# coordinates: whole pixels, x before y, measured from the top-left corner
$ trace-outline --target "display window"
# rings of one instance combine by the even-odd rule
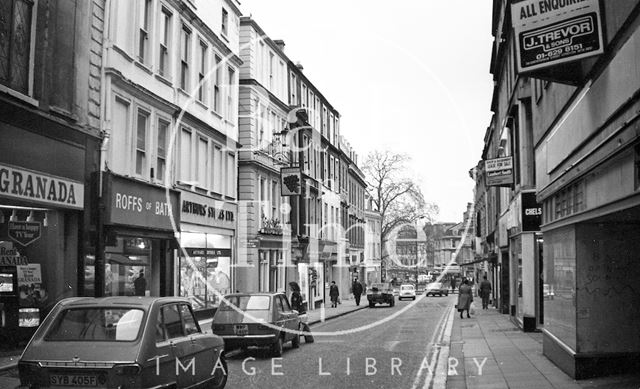
[[[179,280],[180,296],[188,297],[196,310],[211,308],[219,305],[220,296],[231,293],[231,258],[232,252],[231,247],[232,241],[231,237],[216,234],[183,232],[180,235],[180,247],[178,255],[179,261],[178,266],[180,275]]]

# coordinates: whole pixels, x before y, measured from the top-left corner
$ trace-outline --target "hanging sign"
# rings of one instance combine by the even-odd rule
[[[302,177],[301,172],[299,167],[286,167],[281,169],[280,173],[281,179],[281,196],[296,196],[302,194]]]
[[[603,53],[604,47],[600,7],[598,0],[525,0],[511,4],[511,12],[515,34],[517,69],[519,73],[555,66],[564,63]]]
[[[16,242],[23,246],[27,246],[39,239],[41,236],[41,222],[31,222],[21,221],[11,222],[11,220],[8,224],[8,234],[11,239]]]
[[[511,186],[513,183],[513,162],[512,157],[504,157],[485,161],[486,183],[487,186]]]

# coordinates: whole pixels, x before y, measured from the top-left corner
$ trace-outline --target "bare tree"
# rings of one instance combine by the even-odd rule
[[[382,217],[381,239],[382,259],[383,264],[389,256],[386,247],[386,243],[394,229],[404,224],[413,224],[422,219],[426,222],[432,223],[439,210],[437,205],[426,202],[420,189],[416,183],[406,176],[407,170],[407,164],[411,158],[405,154],[398,154],[387,151],[374,151],[368,154],[363,169],[366,176],[369,192]]]

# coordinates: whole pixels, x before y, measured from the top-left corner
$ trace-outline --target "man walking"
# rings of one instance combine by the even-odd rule
[[[361,283],[359,282],[358,278],[355,278],[352,285],[352,292],[354,295],[357,307],[358,305],[359,307],[361,296],[363,291],[363,287]]]
[[[330,297],[332,305],[332,307],[337,307],[339,296],[339,291],[338,287],[334,281],[331,282],[330,291]]]
[[[488,305],[490,296],[492,289],[491,283],[487,280],[486,274],[483,278],[483,280],[480,284],[479,292],[482,299],[482,308],[484,309],[488,309]]]

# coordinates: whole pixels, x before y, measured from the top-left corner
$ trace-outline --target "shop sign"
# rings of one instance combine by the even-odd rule
[[[42,173],[14,167],[0,163],[0,196],[39,203],[46,205],[64,208],[79,209],[84,209],[84,185],[78,182]]]
[[[564,63],[603,53],[603,36],[599,0],[525,0],[511,5],[511,12],[516,39],[517,72],[522,72],[551,67]]]
[[[203,225],[220,228],[231,229],[235,229],[236,216],[237,212],[237,204],[214,199],[187,191],[181,191],[181,222]]]
[[[513,183],[513,162],[512,157],[504,157],[495,159],[487,160],[485,161],[486,181],[486,186],[511,186]]]
[[[149,185],[144,183],[111,174],[107,176],[107,191],[106,200],[108,205],[106,219],[106,223],[166,230],[174,230],[174,225],[171,221],[172,216],[175,222],[175,228],[179,228],[180,219],[179,194],[175,191]]]
[[[204,248],[184,248],[184,250],[188,256],[193,257],[203,257],[210,258],[227,257],[231,257],[231,249],[226,249]]]
[[[522,231],[539,231],[542,220],[542,206],[537,201],[535,192],[524,192],[521,194],[522,198],[522,204],[521,208],[522,212]]]
[[[301,171],[299,167],[282,167],[280,173],[281,185],[281,196],[293,196],[302,195],[302,176]]]
[[[11,220],[8,224],[8,234],[11,239],[16,242],[23,246],[27,246],[39,239],[41,236],[41,222],[28,222],[24,221],[11,222]]]
[[[0,266],[9,266],[28,265],[28,257],[19,255],[18,251],[12,247],[13,245],[9,242],[0,242]]]

